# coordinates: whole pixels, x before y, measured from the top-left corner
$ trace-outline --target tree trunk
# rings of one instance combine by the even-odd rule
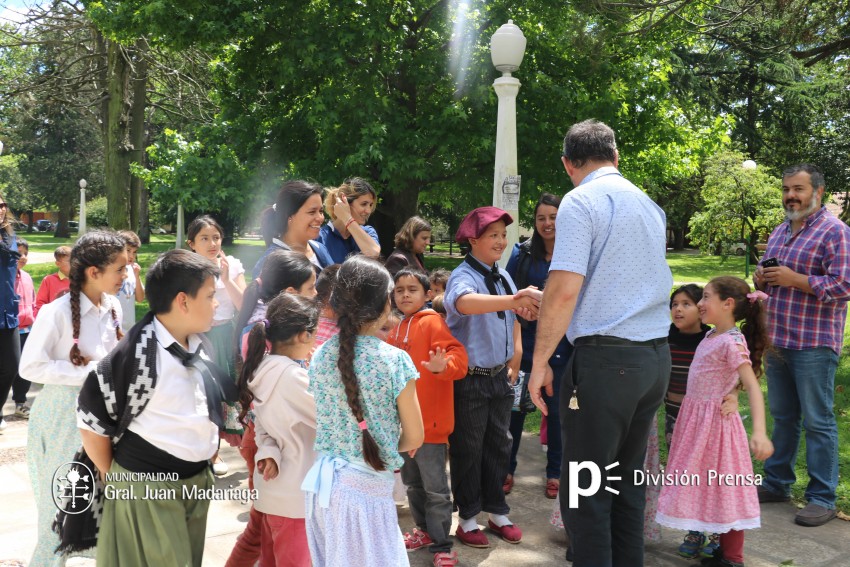
[[[70,236],[68,226],[69,215],[67,211],[72,207],[67,205],[67,203],[62,203],[59,207],[57,222],[54,235],[59,238],[67,238]]]
[[[105,184],[108,207],[107,216],[110,227],[116,230],[130,228],[129,209],[129,200],[131,188],[129,165],[133,148],[129,133],[131,99],[130,80],[131,68],[125,50],[116,42],[108,41],[107,53],[108,80],[105,122]]]
[[[685,244],[685,227],[674,227],[673,230],[674,236],[674,240],[673,244],[674,250],[680,251],[684,250]]]
[[[382,256],[388,256],[394,248],[394,238],[396,233],[405,221],[416,214],[418,206],[419,185],[411,182],[396,192],[390,191],[380,194],[381,206],[371,217],[370,223],[376,230],[379,236]]]

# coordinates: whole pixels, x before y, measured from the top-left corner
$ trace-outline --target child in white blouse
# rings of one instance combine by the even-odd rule
[[[127,255],[124,240],[112,232],[94,231],[82,236],[70,252],[70,292],[42,308],[34,324],[22,356],[19,373],[24,379],[44,384],[31,409],[28,434],[27,461],[38,510],[38,535],[37,546],[29,564],[43,566],[65,565],[66,555],[54,553],[60,539],[51,529],[56,511],[52,493],[53,475],[61,465],[70,461],[81,445],[81,437],[76,425],[76,406],[77,396],[86,377],[96,366],[97,362],[113,349],[122,336],[120,328],[121,308],[116,296],[126,276]]]

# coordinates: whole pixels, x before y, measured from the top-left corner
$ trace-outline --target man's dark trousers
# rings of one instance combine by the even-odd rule
[[[564,447],[560,496],[560,505],[574,555],[574,567],[639,567],[643,565],[644,547],[643,531],[645,502],[645,485],[634,485],[634,470],[642,470],[651,423],[667,389],[671,367],[670,352],[666,337],[644,342],[634,342],[613,337],[593,336],[578,338],[561,385],[561,415]],[[601,472],[601,487],[593,496],[579,496],[577,509],[569,509],[571,485],[570,465],[587,461],[596,464]],[[591,483],[591,472],[583,469],[578,475],[578,487],[586,489]],[[575,392],[578,409],[569,409],[569,402]],[[606,477],[618,477],[622,479],[609,481]],[[619,491],[615,496],[606,487]],[[608,470],[604,467],[620,463]]]

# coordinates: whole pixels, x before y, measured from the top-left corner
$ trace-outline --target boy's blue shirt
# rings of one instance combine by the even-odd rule
[[[446,322],[453,335],[463,344],[467,351],[470,367],[492,368],[507,363],[514,355],[514,339],[513,335],[515,316],[512,311],[506,311],[504,320],[499,318],[496,312],[474,315],[463,315],[456,309],[456,301],[466,294],[475,293],[490,295],[485,283],[484,277],[463,261],[452,273],[447,283],[444,298],[444,306],[447,313]],[[499,272],[507,279],[511,289],[505,290],[501,282],[496,282],[497,289],[501,295],[512,295],[516,293],[515,285],[510,275],[500,265]],[[483,267],[490,269],[486,264],[479,262]],[[473,255],[473,260],[478,261]]]

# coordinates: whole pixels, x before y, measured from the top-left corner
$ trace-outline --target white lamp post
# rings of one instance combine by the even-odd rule
[[[521,82],[510,75],[521,65],[526,45],[526,39],[520,29],[510,19],[507,24],[502,25],[492,36],[490,47],[493,66],[503,74],[493,82],[493,86],[498,98],[498,112],[493,193],[493,205],[507,211],[514,218],[514,223],[507,227],[508,245],[503,253],[501,260],[502,265],[506,265],[514,245],[518,240],[518,213],[521,178],[518,174],[517,160],[516,111],[516,98]]]
[[[0,143],[0,154],[1,156],[4,146],[1,140]]]
[[[78,233],[80,236],[86,232],[86,200],[85,191],[87,186],[87,182],[84,178],[79,181],[80,191],[80,205],[79,218]]]
[[[750,256],[750,239],[745,240],[746,247],[745,258],[745,278],[749,278]],[[757,169],[757,163],[753,160],[749,159],[742,162],[742,168],[746,170],[753,170]],[[745,207],[742,214],[746,215],[746,209]],[[742,201],[743,199],[743,192],[742,194]]]
[[[176,243],[175,248],[178,249],[183,248],[184,244],[184,214],[182,202],[178,202],[177,208],[176,231]]]

